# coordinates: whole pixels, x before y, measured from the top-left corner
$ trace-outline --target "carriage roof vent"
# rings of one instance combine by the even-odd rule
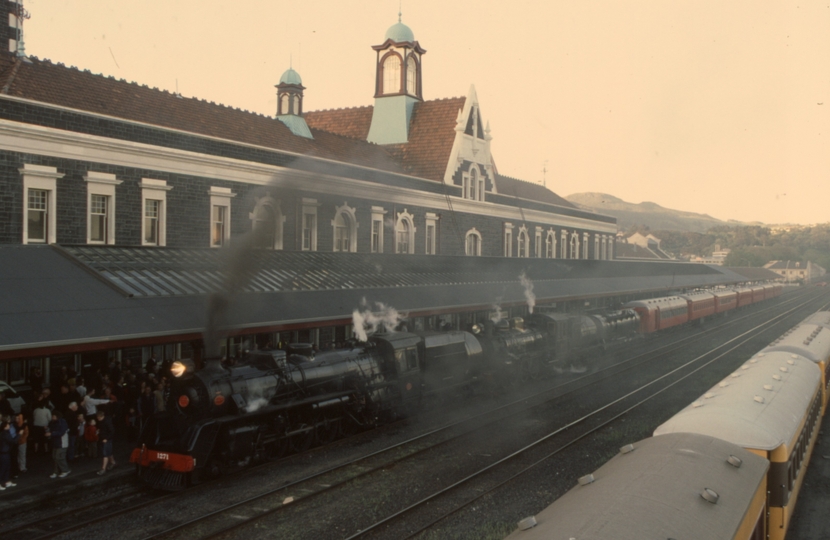
[[[713,490],[709,488],[704,488],[700,495],[705,500],[713,504],[716,504],[719,498],[718,493]]]
[[[740,468],[742,464],[742,460],[736,456],[732,455],[730,455],[727,460],[727,462],[731,465],[736,468]]]
[[[593,474],[588,474],[578,479],[578,482],[580,486],[585,486],[594,482],[595,478]]]
[[[518,522],[518,528],[523,531],[535,527],[537,523],[534,515],[529,517],[525,518]]]

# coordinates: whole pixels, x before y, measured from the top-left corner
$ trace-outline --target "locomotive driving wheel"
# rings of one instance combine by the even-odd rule
[[[327,444],[337,439],[341,432],[342,418],[336,412],[332,411],[321,414],[316,421],[315,425],[316,429],[316,435],[317,441],[321,444]]]
[[[284,417],[280,415],[272,419],[272,439],[264,443],[264,454],[266,459],[271,460],[279,459],[287,453],[290,447],[290,443],[289,439],[286,435],[286,421]]]
[[[526,383],[540,378],[543,369],[541,364],[536,358],[522,358],[518,360],[517,373],[517,382]]]
[[[311,447],[315,440],[315,425],[310,413],[299,413],[293,420],[289,429],[288,437],[292,450],[298,453],[306,451]]]

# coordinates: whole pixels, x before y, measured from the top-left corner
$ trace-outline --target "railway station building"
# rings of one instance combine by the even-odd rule
[[[375,61],[374,105],[308,112],[301,75],[289,68],[275,85],[277,110],[266,116],[25,55],[17,1],[0,1],[0,283],[6,298],[0,310],[0,379],[22,385],[32,368],[66,365],[78,370],[115,356],[144,361],[154,352],[158,358],[198,353],[209,294],[218,290],[235,297],[224,321],[230,330],[224,353],[283,339],[330,343],[348,339],[353,311],[378,301],[410,312],[415,328],[459,327],[502,303],[510,309],[530,309],[518,276],[523,273],[536,280],[538,301],[572,307],[621,295],[741,281],[736,275],[691,264],[683,270],[614,264],[616,219],[579,209],[544,187],[499,173],[491,153],[491,131],[473,85],[463,97],[428,100],[422,93],[422,66],[429,58],[409,27],[398,21],[367,53],[366,62]],[[245,274],[244,284],[229,278]]]

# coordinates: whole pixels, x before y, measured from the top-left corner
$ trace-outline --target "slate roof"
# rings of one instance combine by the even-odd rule
[[[744,277],[749,281],[759,281],[776,280],[782,277],[778,274],[765,268],[753,267],[729,267],[729,270]]]
[[[507,196],[515,197],[549,203],[569,208],[577,208],[575,205],[551,191],[542,185],[497,174],[496,177],[496,185],[498,193]]]
[[[649,249],[637,245],[617,241],[615,247],[615,258],[620,259],[660,259],[660,257]]]
[[[345,137],[312,128],[313,140],[296,136],[281,122],[271,117],[194,98],[185,98],[166,91],[96,74],[33,57],[27,62],[4,55],[4,60],[0,67],[0,92],[12,96],[153,125],[316,157],[329,159],[396,172],[404,172],[384,148],[358,139]]]
[[[783,261],[779,260],[772,263],[769,263],[764,267],[769,269],[790,270],[806,270],[808,265],[800,261],[790,261],[792,260]]]
[[[364,301],[385,303],[403,312],[415,314],[447,313],[462,310],[489,310],[499,297],[503,307],[526,303],[519,276],[523,271],[533,282],[538,303],[643,292],[667,292],[683,288],[732,284],[745,279],[724,268],[693,264],[574,260],[346,253],[259,251],[255,278],[231,298],[227,320],[238,333],[350,323],[352,311]],[[5,294],[0,306],[0,359],[62,351],[117,347],[200,338],[206,319],[207,290],[219,290],[225,279],[222,264],[223,250],[125,247],[0,246],[0,288]],[[177,294],[151,294],[123,286],[137,276],[149,283],[170,285],[172,275],[181,283],[193,282],[191,289]],[[196,285],[208,282],[208,289],[199,290]]]

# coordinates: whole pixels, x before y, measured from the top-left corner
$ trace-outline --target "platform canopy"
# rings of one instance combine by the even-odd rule
[[[199,338],[206,321],[206,303],[212,292],[222,292],[229,300],[227,321],[237,332],[254,332],[350,323],[353,310],[366,302],[370,307],[379,301],[411,316],[489,309],[496,303],[505,308],[527,302],[520,277],[523,273],[532,284],[537,304],[648,292],[675,291],[688,288],[736,284],[747,279],[722,267],[685,263],[341,253],[123,247],[113,246],[29,246],[0,246],[0,290],[5,291],[0,306],[0,358],[27,356],[58,348],[65,351],[95,344],[109,348],[128,346],[147,339],[186,340]]]

